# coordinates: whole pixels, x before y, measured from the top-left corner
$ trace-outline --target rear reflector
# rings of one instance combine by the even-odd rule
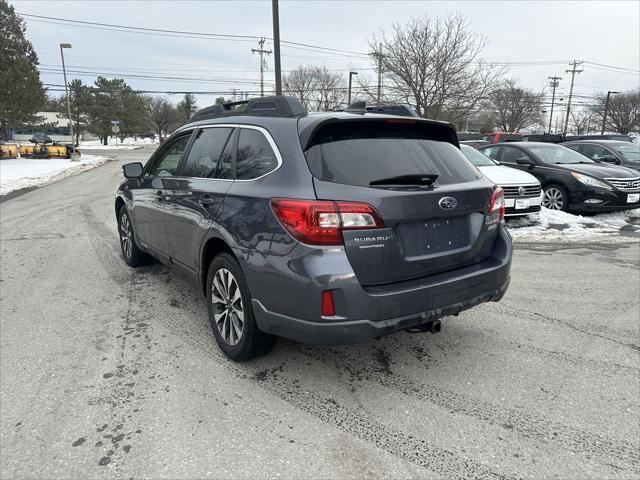
[[[385,227],[382,220],[374,208],[367,204],[362,203],[272,198],[271,203],[272,209],[282,224],[291,235],[302,243],[314,245],[339,245],[343,243],[341,230],[381,228]]]
[[[335,309],[333,299],[332,290],[324,290],[322,293],[322,303],[321,312],[322,316],[335,316]]]
[[[501,187],[496,187],[493,192],[491,201],[488,213],[491,215],[492,214],[499,212],[501,220],[504,219],[505,211],[505,201],[504,192]]]

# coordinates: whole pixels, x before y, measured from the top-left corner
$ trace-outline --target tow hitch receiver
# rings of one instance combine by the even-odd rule
[[[405,330],[411,333],[422,333],[429,332],[433,334],[441,332],[441,320],[437,319]]]

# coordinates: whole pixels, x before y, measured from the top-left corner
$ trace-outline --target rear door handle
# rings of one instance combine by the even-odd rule
[[[198,201],[201,205],[202,206],[206,208],[211,206],[213,204],[214,200],[214,199],[211,195],[207,194],[204,194],[200,196]]]

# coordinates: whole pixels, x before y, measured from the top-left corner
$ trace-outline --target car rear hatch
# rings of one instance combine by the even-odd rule
[[[346,253],[360,283],[365,286],[393,283],[427,276],[481,262],[491,255],[497,232],[499,214],[486,217],[494,189],[466,159],[457,146],[455,130],[449,124],[421,120],[378,117],[374,119],[332,120],[316,127],[312,135],[301,136],[307,162],[313,175],[317,199],[338,202],[361,202],[373,206],[384,223],[383,228],[342,230]]]

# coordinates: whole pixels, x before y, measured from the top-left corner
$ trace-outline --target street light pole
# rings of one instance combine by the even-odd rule
[[[70,98],[68,90],[68,86],[66,74],[66,70],[65,66],[63,49],[68,48],[72,48],[72,45],[69,43],[60,43],[60,50],[61,54],[62,64],[65,86],[65,91],[68,114],[69,126],[70,133],[72,140],[72,144],[75,148],[76,141],[74,136],[72,119],[71,114],[70,102]]]
[[[605,106],[601,130],[601,135],[604,135],[606,120],[606,119],[608,112],[608,107],[610,99],[611,94],[616,94],[620,92],[614,91],[608,91]]]
[[[350,105],[351,103],[352,82],[352,76],[354,75],[358,75],[358,72],[350,71],[349,74],[348,94],[348,100],[347,105]]]

